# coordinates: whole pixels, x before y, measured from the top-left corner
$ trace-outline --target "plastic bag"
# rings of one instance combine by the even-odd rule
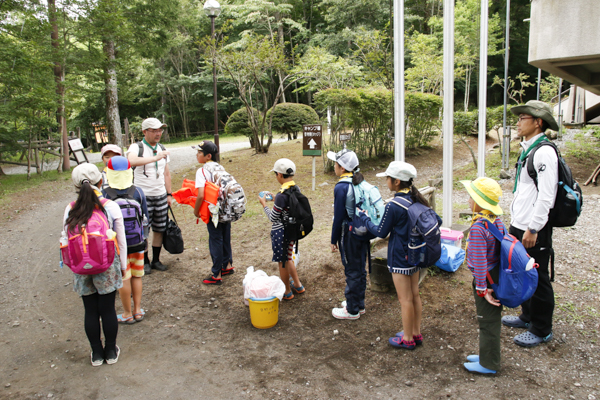
[[[281,301],[285,292],[285,285],[278,276],[268,276],[264,271],[260,270],[255,271],[253,266],[247,267],[247,273],[243,280],[244,298],[244,303],[248,305],[247,298],[266,298],[274,296],[278,298]]]
[[[439,268],[445,271],[450,272],[455,272],[463,263],[465,259],[465,251],[458,247],[445,244],[441,244],[442,249],[440,259],[434,264]]]
[[[298,268],[299,260],[299,253],[296,246],[297,246],[297,241],[294,245],[292,259],[294,262],[295,267]]]

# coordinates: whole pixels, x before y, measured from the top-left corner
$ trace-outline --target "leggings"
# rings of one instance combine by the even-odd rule
[[[85,310],[85,316],[84,323],[85,331],[93,351],[102,351],[102,347],[100,327],[100,319],[102,319],[102,324],[105,340],[105,349],[115,349],[118,329],[118,324],[115,307],[116,290],[103,296],[96,293],[90,295],[82,296]]]

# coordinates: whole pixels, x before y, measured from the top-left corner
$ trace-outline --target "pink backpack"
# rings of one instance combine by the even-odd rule
[[[67,265],[75,274],[86,275],[92,275],[102,273],[108,270],[114,261],[115,251],[119,253],[118,246],[116,240],[116,234],[112,231],[107,214],[96,208],[93,212],[91,217],[83,227],[80,233],[76,226],[74,232],[67,232],[68,237],[66,243],[61,243],[61,252],[63,263]],[[100,199],[103,206],[110,200],[105,199]],[[71,209],[75,203],[71,202]]]

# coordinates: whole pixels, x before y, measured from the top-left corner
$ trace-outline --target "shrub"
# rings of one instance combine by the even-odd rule
[[[303,125],[310,124],[319,124],[319,118],[314,109],[307,105],[295,103],[282,103],[277,105],[276,105],[274,109],[270,109],[267,114],[267,118],[270,118],[272,113],[272,130],[289,135],[288,136],[288,140],[297,139],[298,133],[303,131]]]
[[[470,135],[478,133],[478,112],[474,111],[470,112],[456,111],[458,112],[454,112],[454,134],[465,135]]]
[[[233,135],[243,135],[249,138],[251,146],[253,147],[253,135],[251,127],[248,120],[248,113],[245,107],[243,107],[233,113],[229,118],[225,126],[225,133]],[[260,115],[259,111],[255,110],[256,115]]]
[[[405,95],[405,104],[406,122],[408,126],[406,133],[405,144],[407,148],[414,148],[426,145],[436,134],[435,130],[439,127],[439,117],[440,111],[443,105],[443,100],[440,96],[413,92],[407,92]]]

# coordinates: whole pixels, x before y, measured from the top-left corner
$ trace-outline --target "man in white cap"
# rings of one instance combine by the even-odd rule
[[[532,100],[523,105],[512,107],[511,112],[519,116],[517,126],[519,138],[523,138],[522,151],[517,164],[513,201],[511,205],[511,224],[509,232],[521,241],[529,254],[539,265],[538,271],[539,279],[536,291],[531,299],[522,304],[522,312],[520,316],[504,316],[501,321],[505,326],[528,329],[527,331],[516,336],[513,342],[524,347],[533,347],[552,340],[552,319],[554,307],[554,295],[549,272],[549,263],[552,253],[552,227],[548,222],[550,210],[554,207],[558,182],[558,155],[552,146],[540,144],[548,139],[545,135],[546,129],[558,130],[558,125],[553,117],[551,107],[544,102]],[[527,165],[532,162],[536,173],[534,177],[529,175]]]
[[[144,274],[150,274],[152,268],[164,272],[168,267],[161,263],[159,259],[163,240],[163,234],[166,229],[168,208],[172,202],[171,178],[168,166],[170,154],[160,142],[163,132],[166,125],[156,118],[147,118],[142,123],[142,130],[144,137],[142,141],[132,144],[126,153],[128,160],[134,169],[134,181],[136,186],[143,190],[146,197],[149,216],[149,222],[153,230],[152,247],[153,258],[150,264],[147,249],[144,258]]]

